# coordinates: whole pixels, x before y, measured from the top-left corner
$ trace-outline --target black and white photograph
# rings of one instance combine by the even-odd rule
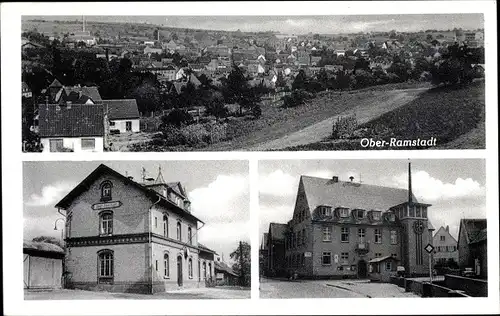
[[[25,152],[85,152],[252,151],[384,150],[405,149],[485,149],[485,34],[483,13],[465,14],[342,15],[294,16],[82,16],[23,16],[21,38],[22,72],[22,147]]]
[[[25,300],[110,299],[171,299],[250,298],[250,253],[249,234],[248,165],[246,161],[111,161],[103,162],[24,162],[24,229],[23,258]]]
[[[363,160],[344,160],[268,161],[259,163],[259,228],[262,236],[259,253],[260,277],[260,293],[262,298],[303,298],[484,297],[488,296],[486,192],[485,183],[485,162],[481,159],[441,160]]]

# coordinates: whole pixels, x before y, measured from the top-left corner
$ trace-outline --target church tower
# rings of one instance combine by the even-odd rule
[[[408,165],[408,201],[399,205],[395,206],[391,208],[398,217],[402,227],[400,236],[401,252],[401,260],[400,264],[405,267],[405,273],[415,275],[428,275],[429,263],[429,255],[424,249],[427,244],[432,242],[432,231],[433,229],[428,220],[428,208],[430,204],[419,203],[413,194],[412,190],[411,167],[411,161]]]

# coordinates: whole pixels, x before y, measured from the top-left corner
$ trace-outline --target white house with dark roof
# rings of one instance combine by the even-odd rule
[[[110,132],[117,131],[121,133],[132,132],[140,132],[140,117],[136,100],[134,99],[118,99],[114,100],[105,100],[103,101],[105,109],[108,114],[109,126]]]
[[[43,152],[102,152],[104,148],[105,118],[104,108],[102,104],[76,104],[68,103],[66,104],[40,104],[38,108],[38,127],[40,140],[43,147]]]

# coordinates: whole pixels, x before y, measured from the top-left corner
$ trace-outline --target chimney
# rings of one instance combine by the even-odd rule
[[[339,179],[338,176],[334,176],[333,175],[332,180],[334,183],[338,183]]]
[[[449,225],[447,225],[446,228],[446,232],[449,232]]]
[[[133,180],[133,176],[129,176],[127,177],[129,180]]]

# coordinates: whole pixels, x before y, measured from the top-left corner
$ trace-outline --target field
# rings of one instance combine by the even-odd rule
[[[416,99],[403,106],[359,126],[365,135],[363,136],[387,141],[391,138],[404,139],[413,139],[417,138],[426,139],[434,136],[437,140],[437,146],[433,148],[448,149],[485,148],[484,117],[485,102],[484,97],[484,81],[477,81],[466,87],[440,87],[429,90],[423,93]],[[362,148],[360,142],[360,137],[355,139],[343,140],[328,139],[310,144],[285,148],[289,150],[349,150],[372,149],[424,149],[430,146],[408,147]]]

